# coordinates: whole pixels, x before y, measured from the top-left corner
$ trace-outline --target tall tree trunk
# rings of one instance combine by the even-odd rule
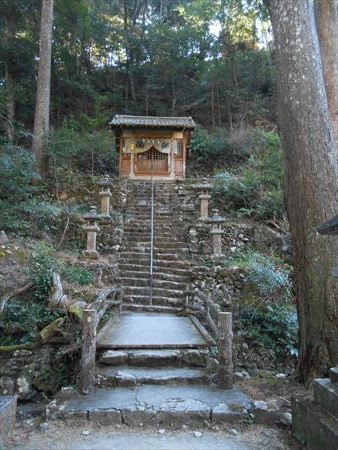
[[[34,125],[33,150],[37,160],[38,170],[43,179],[47,177],[49,173],[47,150],[47,146],[49,127],[50,88],[51,74],[51,58],[52,36],[53,10],[53,0],[42,0],[42,13],[41,22],[39,63],[38,74],[36,102]]]
[[[278,69],[277,99],[280,133],[284,157],[285,175],[285,197],[293,244],[294,256],[295,289],[298,301],[298,312],[300,327],[300,352],[299,371],[302,382],[308,383],[316,376],[324,373],[338,361],[338,284],[331,276],[331,268],[337,264],[338,240],[333,237],[322,237],[317,234],[316,227],[326,220],[337,214],[338,205],[337,180],[335,165],[337,150],[335,141],[332,137],[332,130],[326,96],[312,0],[269,0],[275,39]]]
[[[317,27],[323,66],[323,72],[329,109],[336,140],[338,143],[338,0],[315,0],[315,11]]]
[[[7,115],[5,125],[6,134],[9,142],[12,144],[14,143],[15,133],[14,125],[15,113],[15,104],[14,87],[14,83],[10,75],[7,71],[6,76],[7,96]]]

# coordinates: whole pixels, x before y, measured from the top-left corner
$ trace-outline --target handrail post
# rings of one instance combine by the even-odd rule
[[[97,314],[94,308],[89,307],[83,310],[83,320],[82,343],[80,377],[80,389],[82,394],[87,394],[93,391],[94,389],[95,361],[96,351],[96,332],[99,319]]]
[[[232,312],[219,312],[218,333],[218,339],[219,361],[219,367],[217,377],[217,382],[218,386],[227,389],[231,389],[233,384],[233,372],[232,349],[233,332],[232,329]]]

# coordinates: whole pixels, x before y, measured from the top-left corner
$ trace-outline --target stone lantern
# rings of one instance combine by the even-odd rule
[[[212,225],[211,233],[212,235],[213,255],[216,257],[221,257],[222,255],[222,233],[223,235],[222,225],[225,221],[225,218],[220,216],[217,209],[213,209],[212,212],[213,213],[211,217],[209,217],[206,221]]]
[[[112,183],[109,177],[109,175],[104,175],[103,177],[99,179],[97,183],[101,188],[99,195],[101,198],[101,213],[102,217],[108,217],[110,216],[109,211],[110,213],[110,198],[112,195],[110,191],[110,186],[112,186]]]
[[[96,206],[91,206],[89,213],[83,216],[83,217],[88,223],[82,226],[83,230],[87,231],[87,249],[83,253],[84,256],[95,259],[98,258],[99,254],[96,249],[96,240],[97,234],[100,230],[99,225],[98,227],[97,221],[102,217],[97,214]]]
[[[208,207],[211,196],[208,192],[212,189],[212,185],[211,184],[206,182],[207,181],[203,181],[202,183],[194,185],[193,188],[195,189],[199,189],[200,191],[199,200],[200,198],[200,219],[205,221],[208,217]]]

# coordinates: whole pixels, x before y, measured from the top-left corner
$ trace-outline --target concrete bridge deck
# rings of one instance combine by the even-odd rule
[[[197,322],[195,318],[185,317],[160,313],[132,313],[128,312],[115,317],[109,321],[100,332],[97,339],[97,348],[173,348],[206,347],[211,343],[205,330]]]

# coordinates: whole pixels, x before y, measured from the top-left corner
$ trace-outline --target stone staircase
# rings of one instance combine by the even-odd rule
[[[185,238],[185,231],[177,212],[181,199],[175,183],[171,182],[155,182],[154,187],[154,245],[153,276],[151,282],[150,274],[151,218],[151,182],[129,182],[125,212],[124,236],[119,255],[119,281],[123,294],[123,309],[135,310],[176,312],[183,305],[184,293],[190,280],[190,270],[189,254]],[[152,294],[150,300],[151,284],[152,282]]]
[[[146,385],[171,385],[208,384],[212,379],[209,361],[209,346],[213,344],[212,339],[195,318],[179,317],[175,315],[183,307],[184,293],[190,280],[190,268],[189,253],[185,239],[181,208],[184,195],[182,186],[178,187],[175,182],[154,182],[154,244],[153,277],[150,281],[151,221],[151,201],[152,185],[150,181],[128,182],[126,202],[124,210],[124,234],[118,261],[119,284],[122,292],[123,312],[121,316],[112,320],[98,338],[97,343],[98,348],[96,374],[97,384],[103,387],[122,387]],[[191,209],[190,213],[196,215],[195,210]],[[152,281],[152,295],[150,293]],[[132,336],[137,336],[135,341]]]
[[[174,182],[156,182],[154,196],[154,260],[152,286],[152,297],[150,301],[150,277],[151,183],[128,181],[124,213],[124,235],[118,258],[118,279],[122,293],[122,312],[108,320],[97,336],[95,378],[95,391],[85,396],[72,392],[60,393],[57,404],[51,404],[47,412],[47,418],[59,417],[89,420],[101,425],[118,425],[141,426],[145,425],[180,426],[189,424],[203,426],[243,420],[249,413],[252,404],[249,398],[236,389],[225,390],[213,383],[218,361],[210,357],[210,346],[216,344],[196,318],[177,314],[183,308],[184,292],[189,285],[191,264],[185,237],[184,222],[196,220],[196,210],[187,188]]]
[[[338,367],[330,368],[330,378],[318,379],[314,380],[314,400],[307,398],[295,397],[292,402],[293,422],[293,429],[297,437],[305,444],[307,449],[312,450],[323,449],[338,450]]]

